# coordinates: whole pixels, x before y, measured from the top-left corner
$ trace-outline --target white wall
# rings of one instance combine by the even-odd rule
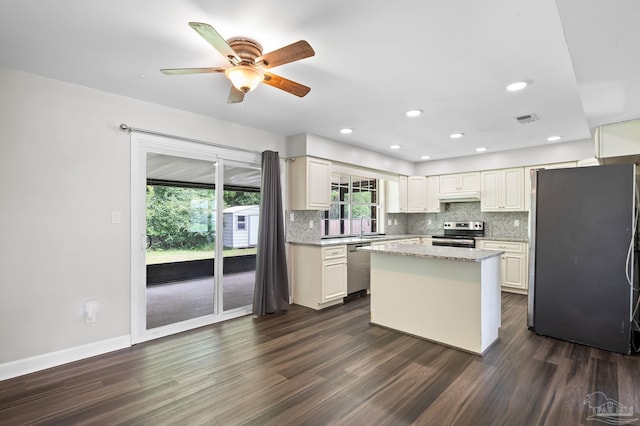
[[[307,155],[362,167],[406,175],[414,175],[414,163],[402,160],[379,153],[354,146],[345,144],[334,140],[307,133],[303,135],[297,135],[289,138],[289,147],[288,156],[293,157]]]
[[[223,121],[0,67],[0,198],[2,205],[0,213],[0,379],[15,362],[29,358],[127,337],[130,332],[130,157],[129,135],[118,128],[121,123],[180,136],[259,151],[269,149],[285,153],[285,137]],[[97,323],[84,323],[84,302],[90,299],[98,300]],[[112,211],[121,211],[122,224],[111,224]]]
[[[553,143],[543,146],[491,153],[480,154],[472,156],[416,163],[415,170],[416,175],[432,175],[496,169],[513,167],[539,165],[580,160],[593,157],[595,153],[595,145],[592,139],[562,143]]]
[[[308,133],[294,136],[288,138],[288,147],[287,156],[294,157],[307,155],[334,161],[397,174],[422,176],[443,174],[545,164],[560,162],[575,161],[593,157],[595,153],[594,141],[590,139],[560,143],[550,143],[546,146],[542,146],[462,157],[413,163],[388,156],[380,153],[349,145],[330,139]]]

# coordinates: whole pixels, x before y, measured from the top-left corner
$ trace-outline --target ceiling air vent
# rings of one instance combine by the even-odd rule
[[[523,115],[515,117],[518,123],[522,124],[526,124],[531,123],[538,120],[538,117],[534,114],[525,114],[527,115]]]

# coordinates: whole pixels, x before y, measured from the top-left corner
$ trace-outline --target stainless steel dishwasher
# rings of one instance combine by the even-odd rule
[[[350,296],[356,293],[359,294],[366,293],[370,285],[370,252],[358,251],[358,247],[364,247],[372,245],[368,242],[360,242],[362,243],[350,244],[347,245],[347,292]]]

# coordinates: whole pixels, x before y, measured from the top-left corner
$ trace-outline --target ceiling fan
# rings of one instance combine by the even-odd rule
[[[262,55],[262,46],[254,40],[244,37],[236,37],[226,40],[209,24],[190,21],[189,26],[201,35],[204,39],[229,60],[231,67],[160,69],[165,74],[172,75],[206,73],[223,73],[232,83],[227,102],[232,103],[242,102],[246,93],[252,90],[261,82],[300,97],[304,97],[309,92],[310,88],[267,71],[265,70],[316,55],[314,51],[306,41],[302,40]]]

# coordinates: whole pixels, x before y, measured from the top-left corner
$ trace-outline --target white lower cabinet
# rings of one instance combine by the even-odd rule
[[[419,240],[421,241],[420,244],[423,245],[428,246],[432,246],[432,238],[430,237],[423,237]]]
[[[342,298],[347,295],[347,249],[346,245],[326,247],[293,244],[291,248],[292,266],[292,283],[293,303],[315,309],[320,309],[344,302]]]
[[[483,249],[505,251],[501,257],[501,287],[503,291],[523,294],[527,294],[528,286],[528,244],[523,242],[482,240],[478,240],[478,248]]]
[[[344,298],[347,294],[347,264],[346,257],[342,259],[326,260],[322,261],[322,287],[321,300],[323,303],[332,301],[337,298]]]

